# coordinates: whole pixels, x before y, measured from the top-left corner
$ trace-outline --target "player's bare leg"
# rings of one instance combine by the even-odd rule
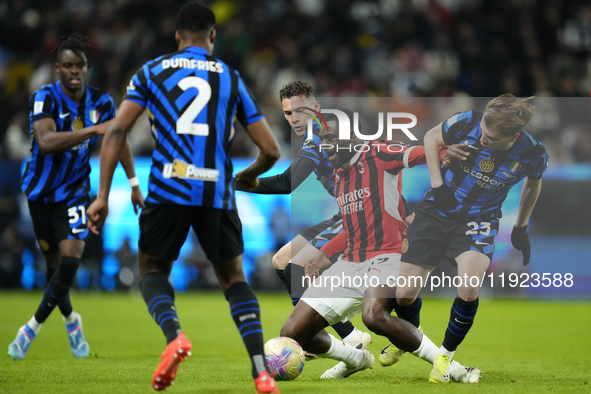
[[[329,334],[324,330],[329,324],[318,312],[305,302],[300,302],[296,306],[282,327],[280,335],[292,338],[298,342],[302,347],[306,351],[317,354],[320,358],[329,358],[344,362],[343,368],[336,371],[330,369],[323,374],[320,378],[345,378],[356,372],[372,367],[374,359],[372,354],[367,350],[363,350],[357,349],[340,341],[333,336]]]
[[[160,357],[162,361],[158,365],[152,378],[152,387],[158,391],[164,390],[174,383],[180,363],[191,355],[192,345],[181,330],[174,303],[174,291],[169,281],[173,260],[145,253],[139,248],[138,253],[141,283],[140,281],[140,289],[149,312],[161,328],[167,340],[167,347]]]
[[[234,258],[220,261],[214,265],[214,270],[224,294],[229,303],[231,314],[237,326],[251,360],[252,368],[252,375],[258,393],[279,393],[274,380],[268,372],[264,356],[262,327],[260,319],[260,308],[256,296],[247,283],[243,268],[242,254]]]
[[[435,267],[431,266],[410,264],[411,263],[401,262],[399,274],[397,282],[399,286],[396,289],[396,299],[398,304],[404,306],[412,304],[417,298],[423,286],[426,282],[428,275],[432,272]],[[422,278],[419,280],[410,280],[414,277],[417,278]]]
[[[285,270],[286,279],[291,282],[291,294],[292,302],[295,306],[309,285],[305,280],[305,272],[304,267],[307,262],[313,259],[318,255],[319,251],[308,242],[291,260],[288,266]],[[355,328],[350,321],[335,323],[332,327],[345,343],[359,349],[366,349],[372,341],[370,334]],[[306,361],[317,359],[312,352],[306,352]],[[325,270],[333,264],[327,258],[327,263],[320,269]]]
[[[362,310],[363,323],[372,331],[377,334],[387,337],[395,346],[404,351],[410,352],[414,352],[420,347],[423,334],[412,324],[402,319],[391,315],[395,301],[395,289],[386,286],[382,287],[369,288],[365,291]]]
[[[294,256],[298,254],[302,248],[308,244],[308,242],[305,238],[300,235],[298,235],[285,245],[273,256],[272,261],[274,267],[278,270],[283,270]]]
[[[391,342],[395,346],[402,352],[406,351],[434,365],[437,359],[437,347],[428,337],[412,324],[402,319],[391,316],[389,312],[393,306],[394,301],[393,297],[394,289],[384,288],[370,288],[366,291],[363,306],[363,319],[368,328],[377,334],[387,337]],[[475,368],[467,368],[455,361],[451,361],[447,373],[452,380],[462,383],[477,383],[480,379],[481,371]]]

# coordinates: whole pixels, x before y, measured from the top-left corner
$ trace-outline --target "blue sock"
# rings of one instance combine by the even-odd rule
[[[394,306],[394,310],[399,318],[407,321],[413,325],[418,328],[420,325],[420,313],[422,306],[422,300],[419,296],[414,302],[409,305],[405,306],[400,305],[396,300]]]
[[[448,325],[442,346],[449,351],[455,351],[464,339],[471,327],[472,327],[479,303],[478,299],[470,302],[467,302],[458,297],[453,302]]]
[[[58,270],[51,276],[44,295],[39,307],[35,314],[35,318],[39,323],[43,323],[51,313],[56,306],[65,302],[66,311],[69,311],[68,316],[71,312],[71,306],[69,302],[69,290],[73,284],[80,261],[77,257],[65,256],[61,258]]]
[[[140,285],[140,289],[145,302],[148,307],[148,311],[162,330],[168,343],[172,342],[181,332],[180,324],[174,303],[174,291],[168,279],[165,275],[158,273],[148,273],[142,279]]]
[[[266,371],[266,363],[264,358],[263,341],[263,334],[260,316],[260,309],[258,301],[254,293],[246,282],[236,282],[226,290],[225,296],[230,305],[230,311],[251,359],[252,367],[252,374],[253,378],[257,378],[260,373]]]

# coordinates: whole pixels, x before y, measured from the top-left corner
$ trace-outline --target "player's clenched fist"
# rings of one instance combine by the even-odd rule
[[[99,230],[103,225],[106,218],[108,214],[108,203],[106,200],[97,198],[90,206],[87,211],[87,219],[88,217],[87,225],[90,230],[94,233],[98,235],[99,234]]]

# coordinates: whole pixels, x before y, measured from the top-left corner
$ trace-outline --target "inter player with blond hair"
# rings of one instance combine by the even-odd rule
[[[494,238],[497,234],[502,204],[511,188],[524,179],[517,219],[511,235],[512,246],[523,252],[523,265],[529,264],[531,247],[527,231],[528,222],[541,190],[541,179],[548,163],[548,155],[541,143],[537,142],[524,129],[536,112],[529,98],[519,98],[509,94],[504,94],[488,102],[484,111],[470,111],[456,114],[430,130],[424,137],[425,150],[431,181],[431,187],[416,213],[416,218],[408,230],[400,270],[400,277],[423,277],[423,282],[446,253],[450,253],[458,265],[458,277],[483,277],[491,261],[494,249]],[[457,287],[457,297],[452,306],[447,329],[429,380],[436,383],[447,383],[449,379],[449,368],[456,350],[472,327],[478,308],[479,287],[472,280]],[[406,280],[406,286],[397,287],[396,298],[403,316],[412,323],[418,325],[421,307],[420,290],[415,281]],[[464,151],[461,159],[453,161],[449,167],[441,167],[437,157],[440,146],[460,143]]]

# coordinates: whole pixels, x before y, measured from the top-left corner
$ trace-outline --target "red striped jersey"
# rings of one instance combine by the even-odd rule
[[[359,151],[346,166],[336,169],[334,173],[335,189],[335,197],[343,217],[346,245],[342,258],[347,261],[363,262],[381,254],[390,253],[401,253],[402,238],[401,232],[405,226],[405,212],[402,200],[402,169],[426,163],[424,146],[409,146],[399,143],[388,143],[377,141],[370,141],[363,144]]]

